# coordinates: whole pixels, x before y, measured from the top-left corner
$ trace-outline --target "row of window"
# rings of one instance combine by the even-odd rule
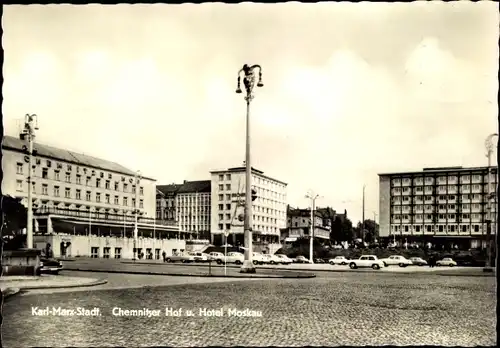
[[[97,258],[101,257],[100,252],[100,247],[91,247],[91,258]],[[102,247],[102,258],[111,258],[111,247]],[[114,258],[120,260],[122,252],[122,248],[118,247],[114,247]],[[153,248],[146,248],[146,252],[145,257],[147,259],[153,259]],[[161,249],[154,249],[154,258],[159,261],[160,255]],[[140,255],[142,254],[142,248],[137,248],[137,254]]]
[[[462,233],[466,233],[470,232],[479,233],[486,230],[485,225],[484,228],[481,224],[465,225],[457,225],[453,224],[451,225],[446,225],[402,225],[395,225],[391,226],[391,232],[395,233],[400,232],[417,232],[415,233],[423,232],[432,233],[439,232],[443,233],[444,232],[456,233],[460,232]]]
[[[94,176],[90,175],[85,177],[85,185],[98,188],[104,188],[111,191],[111,180],[105,180],[96,176],[95,181],[95,187],[92,177]],[[42,168],[42,172],[41,179],[49,179],[49,168]],[[53,180],[61,181],[61,175],[59,170],[55,169],[54,172],[54,176]],[[72,183],[71,176],[71,172],[65,172],[65,183]],[[23,163],[17,163],[17,174],[23,174]],[[78,174],[76,176],[76,184],[82,185],[82,175]],[[123,188],[123,192],[128,192],[129,183],[124,182],[122,186]],[[113,185],[115,191],[119,191],[120,185],[118,181],[115,181]],[[136,193],[136,185],[131,184],[132,193]],[[139,187],[139,194],[143,196],[144,192],[143,187]],[[37,177],[35,174],[36,168],[33,168],[33,176]],[[102,183],[104,183],[104,187],[102,187]]]
[[[461,219],[481,219],[482,214],[473,213],[473,214],[464,213],[462,214],[437,214],[437,218],[440,219],[449,219],[453,220],[458,218]],[[398,220],[402,219],[404,220],[408,220],[410,219],[410,215],[406,214],[395,214],[391,216],[394,220]],[[417,214],[413,217],[417,220],[421,220],[424,218],[424,214]],[[432,214],[425,214],[425,219],[430,220],[432,219]]]
[[[82,200],[82,193],[83,193],[81,189],[75,189],[75,197],[72,196],[72,189],[65,187],[64,190],[64,198],[71,199]],[[95,200],[97,203],[101,203],[101,199],[103,196],[105,204],[111,204],[111,195],[109,194],[102,195],[101,193],[97,192],[95,194]],[[52,196],[57,197],[61,197],[61,187],[57,186],[54,186]],[[40,195],[49,195],[48,188],[48,184],[42,184]],[[92,201],[92,191],[85,191],[85,201]],[[17,180],[17,191],[23,191],[23,180]],[[120,205],[119,196],[114,196],[113,205]],[[123,197],[122,204],[124,206],[128,206],[128,197]],[[32,182],[32,192],[36,195],[36,182]],[[144,203],[143,199],[140,199],[139,207],[143,208]],[[133,208],[136,204],[135,198],[131,198],[132,206]]]
[[[393,204],[401,204],[401,202],[407,203],[420,203],[424,202],[431,203],[435,203],[436,201],[440,203],[456,203],[457,200],[464,202],[470,201],[481,202],[483,201],[483,195],[475,194],[470,194],[466,195],[458,196],[453,195],[449,195],[448,199],[442,198],[447,196],[441,196],[437,197],[433,196],[418,196],[413,198],[413,201],[409,196],[397,197],[392,197],[391,202]]]
[[[458,177],[460,177],[460,182],[480,181],[483,179],[487,181],[488,174],[477,174],[471,175],[465,174],[457,176],[456,175],[444,176],[438,176],[436,179],[438,183],[446,184],[447,183],[458,183]],[[434,177],[417,177],[413,179],[414,185],[418,185],[427,184],[434,184]],[[393,186],[404,185],[410,185],[413,180],[410,178],[405,178],[401,179],[395,178],[391,180]],[[490,178],[495,181],[494,174],[496,174],[496,169],[492,169],[491,172],[494,175]]]
[[[471,191],[479,192],[483,192],[481,188],[484,188],[484,192],[488,192],[488,183],[483,184],[476,184],[470,185],[466,184],[459,187],[455,185],[441,186],[437,186],[437,193],[458,193],[459,190],[461,194],[462,193],[467,193]],[[391,190],[392,195],[407,194],[411,194],[412,190],[410,187],[396,187]],[[426,193],[433,194],[435,191],[433,187],[429,186],[424,187],[422,186],[418,186],[413,188],[414,193]],[[497,185],[495,183],[491,183],[490,186],[493,191],[495,190]]]
[[[258,215],[253,215],[253,221],[260,221],[264,223],[268,223],[275,224],[277,223],[277,219]],[[231,214],[218,214],[219,219],[220,221],[227,220],[231,220],[232,218]]]
[[[258,206],[254,206],[253,208],[255,212],[258,212],[268,214],[272,216],[276,216],[284,218],[286,214],[286,212],[271,208]],[[219,211],[229,210],[233,209],[231,204],[220,204],[219,203],[218,208]]]
[[[279,232],[279,228],[275,227],[259,225],[254,225],[254,231],[264,232],[269,233],[277,233]],[[218,229],[220,230],[224,230],[231,231],[232,226],[231,225],[230,223],[222,224],[224,223],[219,223],[218,225]]]
[[[462,204],[440,204],[436,206],[434,205],[425,205],[421,204],[419,205],[415,205],[393,206],[391,209],[392,212],[399,212],[403,211],[408,212],[412,211],[433,210],[437,207],[438,210],[454,210],[458,209],[463,210],[480,210],[484,206],[486,210],[486,205],[476,203],[472,204],[464,203]]]

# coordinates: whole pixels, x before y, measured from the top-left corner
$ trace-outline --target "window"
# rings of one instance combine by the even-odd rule
[[[220,174],[219,177],[219,181],[223,181],[224,179],[224,175]]]
[[[42,195],[48,195],[48,185],[46,184],[42,184]]]
[[[476,232],[476,233],[480,231],[479,229],[479,225],[474,225],[474,232]]]
[[[71,181],[71,175],[70,173],[66,173],[65,176],[65,181],[68,183],[72,182]]]
[[[78,189],[76,191],[76,199],[79,200],[81,199],[81,191],[82,190]]]
[[[218,214],[219,218],[219,220],[223,220],[223,214]]]
[[[145,188],[141,187],[140,188],[139,194],[142,195],[144,194],[144,189]]]
[[[103,250],[103,258],[110,258],[110,248],[108,247],[104,247]]]
[[[226,180],[231,180],[231,174],[226,174]]]
[[[229,210],[231,209],[231,204],[226,204],[226,209]]]
[[[109,204],[110,202],[110,196],[111,195],[107,194],[105,196],[105,203]]]
[[[140,199],[139,206],[139,208],[143,208],[144,207],[144,203],[143,199]]]
[[[219,200],[223,200],[223,196],[224,198],[223,194],[219,194]]]
[[[100,203],[101,198],[101,194],[100,193],[96,193],[96,202]]]
[[[124,183],[123,186],[123,191],[126,192],[127,192],[128,188],[128,184],[126,183]]]
[[[115,191],[119,190],[119,182],[114,182],[114,190],[117,190]]]
[[[55,197],[59,197],[59,186],[55,186],[54,189],[54,195]]]
[[[124,206],[128,206],[128,199],[129,198],[125,197],[123,199],[123,204]]]
[[[42,168],[42,177],[43,179],[47,179],[48,177],[48,169],[46,168]]]
[[[223,184],[219,184],[219,191],[223,191],[224,189],[224,185]]]
[[[443,232],[444,230],[444,229],[443,225],[439,225],[438,228],[438,230],[439,232]]]
[[[86,186],[90,186],[91,184],[91,177],[87,177],[86,180]]]
[[[98,258],[99,256],[99,247],[91,247],[91,258]]]
[[[17,168],[16,173],[19,174],[23,174],[23,163],[17,163]]]
[[[100,188],[98,187],[100,187],[101,179],[100,178],[96,178],[96,187]]]
[[[65,188],[65,198],[70,198],[71,194],[71,192],[70,188]]]
[[[114,199],[114,204],[117,205],[119,204],[119,196],[115,196]]]
[[[226,184],[226,188],[227,190],[231,190],[231,184]]]
[[[110,189],[110,182],[111,181],[107,180],[105,182],[105,189]]]
[[[22,191],[23,189],[23,181],[21,180],[17,180],[16,183],[16,190],[18,191]]]
[[[229,223],[225,224],[226,228],[226,230],[230,230],[231,226],[231,224],[227,224]]]
[[[152,250],[151,248],[146,248],[146,259],[150,259],[149,260],[153,259],[153,255]]]
[[[231,219],[231,215],[230,214],[226,214],[226,219],[229,220]]]
[[[223,204],[219,204],[219,206],[218,204],[219,210],[223,210],[224,208]]]
[[[114,258],[116,259],[120,259],[121,257],[121,248],[117,247],[115,247],[114,252]]]
[[[132,185],[132,193],[134,193],[135,195],[136,191],[136,186],[134,185]]]
[[[226,200],[231,200],[231,195],[230,194],[226,194]]]
[[[219,230],[223,230],[223,224],[218,224],[218,228]]]
[[[136,207],[136,199],[134,198],[132,198],[132,206],[135,207]]]
[[[60,180],[60,173],[57,169],[55,172],[55,180]]]

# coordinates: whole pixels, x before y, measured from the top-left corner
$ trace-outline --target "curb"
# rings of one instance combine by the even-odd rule
[[[97,280],[89,283],[81,284],[56,285],[34,286],[22,287],[21,285],[20,289],[23,290],[28,290],[47,289],[51,289],[70,288],[89,287],[106,284],[108,281],[104,279],[100,279],[102,280]]]
[[[4,300],[5,300],[8,298],[18,294],[21,290],[18,288],[13,288],[7,287],[7,289],[6,287],[2,293]]]
[[[125,274],[151,275],[170,276],[195,277],[204,277],[227,278],[245,278],[250,279],[254,278],[267,279],[301,279],[314,278],[317,276],[314,274],[286,275],[255,275],[249,276],[241,275],[243,276],[235,275],[220,275],[204,274],[174,273],[152,272],[146,272],[111,270],[107,270],[85,269],[75,268],[73,269],[65,269],[65,271],[72,271],[104,273]]]

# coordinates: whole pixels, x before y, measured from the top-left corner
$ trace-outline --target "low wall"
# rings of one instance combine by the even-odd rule
[[[40,250],[34,249],[21,249],[17,250],[7,250],[3,251],[2,256],[2,276],[19,275],[35,275],[40,263]]]
[[[37,249],[45,249],[47,243],[50,243],[54,257],[103,257],[132,259],[134,256],[134,245],[133,238],[88,236],[68,235],[46,235],[44,236],[34,236],[34,243]],[[163,252],[168,256],[172,255],[175,248],[177,251],[186,249],[186,240],[168,239],[138,238],[136,247],[143,253],[146,259],[148,249],[150,249],[154,260],[158,254],[161,260]]]

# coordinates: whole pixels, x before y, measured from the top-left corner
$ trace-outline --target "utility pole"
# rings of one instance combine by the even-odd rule
[[[490,135],[485,139],[486,155],[488,160],[487,175],[487,184],[488,188],[487,193],[487,249],[487,256],[486,265],[483,269],[484,272],[493,272],[492,251],[492,247],[493,247],[491,239],[492,221],[492,200],[495,194],[492,189],[491,180],[491,156],[493,152],[494,145],[493,144],[493,137],[497,136],[499,135],[495,133]],[[495,232],[495,238],[496,236],[496,230]]]
[[[253,234],[252,210],[251,161],[251,148],[250,144],[251,140],[250,133],[250,105],[253,98],[254,98],[253,91],[255,84],[255,71],[258,70],[258,76],[257,87],[263,87],[262,78],[262,69],[260,65],[256,65],[250,66],[245,64],[242,69],[238,72],[238,76],[236,93],[241,94],[242,90],[240,85],[241,81],[241,76],[243,73],[243,82],[246,94],[244,98],[246,102],[246,151],[245,162],[246,172],[245,189],[246,195],[244,219],[244,242],[245,246],[244,261],[240,271],[242,273],[255,273],[255,268],[252,262],[253,244],[252,234]]]
[[[320,198],[321,197],[317,194],[312,193],[314,192],[308,192],[310,193],[306,194],[306,198],[309,198],[311,201],[311,215],[310,217],[311,221],[310,242],[310,263],[314,263],[313,254],[313,245],[314,235],[315,223],[314,219],[315,205],[316,199]]]
[[[365,186],[367,185],[363,185],[363,190],[362,207],[362,241],[364,245],[365,239]]]
[[[32,194],[33,190],[32,186],[33,164],[33,145],[35,137],[35,131],[39,129],[37,120],[38,120],[37,114],[26,114],[25,119],[24,128],[21,133],[21,139],[28,139],[28,149],[23,145],[23,150],[28,151],[28,155],[24,157],[29,166],[27,179],[28,185],[28,197],[27,220],[26,235],[27,233],[26,247],[30,249],[33,248],[33,202]]]
[[[377,230],[377,224],[376,220],[377,214],[374,210],[373,212],[373,216],[374,226],[374,240],[377,235],[378,235]]]

